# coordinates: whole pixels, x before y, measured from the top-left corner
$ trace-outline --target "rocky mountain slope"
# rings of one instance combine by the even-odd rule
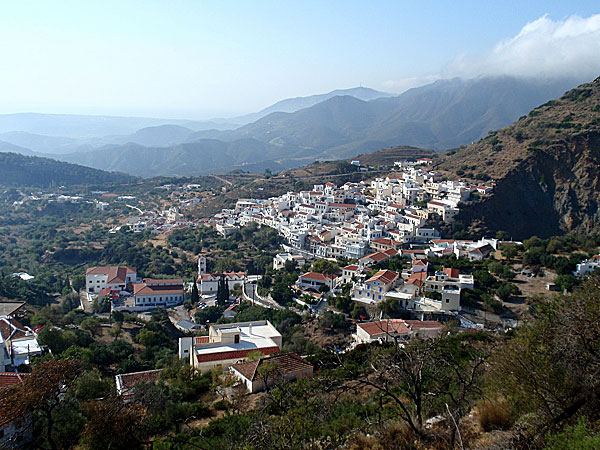
[[[438,167],[451,175],[481,180],[495,179],[495,188],[491,196],[470,203],[463,209],[458,219],[472,226],[490,231],[505,230],[515,238],[525,238],[532,235],[545,236],[567,232],[600,232],[600,77],[593,82],[584,84],[533,110],[512,125],[497,132],[493,132],[478,142],[452,153]]]

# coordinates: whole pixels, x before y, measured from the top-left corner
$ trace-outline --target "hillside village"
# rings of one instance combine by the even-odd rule
[[[526,428],[541,443],[557,422],[571,439],[573,426],[584,427],[584,435],[597,436],[585,422],[573,422],[581,407],[597,412],[595,396],[597,356],[588,343],[598,341],[597,310],[600,237],[574,231],[595,229],[595,197],[582,187],[587,178],[596,180],[597,173],[588,163],[595,145],[597,81],[536,108],[512,126],[441,156],[413,147],[393,147],[346,160],[313,163],[301,169],[259,175],[239,169],[226,174],[193,178],[141,180],[116,173],[94,173],[108,184],[76,185],[78,168],[64,168],[65,185],[53,178],[38,181],[27,173],[28,188],[11,181],[0,198],[2,267],[0,284],[0,447],[33,446],[55,440],[95,448],[136,448],[151,442],[171,448],[188,448],[206,440],[215,448],[280,448],[294,440],[298,449],[313,439],[319,448],[387,448],[423,446],[457,448],[456,437],[465,448],[511,448],[514,441],[530,442],[519,434],[525,416],[536,418]],[[556,220],[557,203],[545,205],[549,220],[542,220],[537,200],[530,209],[532,192],[547,204],[552,195],[572,214],[570,199],[561,189],[551,192],[551,176],[538,172],[538,159],[575,146],[587,165],[576,191],[589,207],[579,226],[577,214]],[[574,142],[544,141],[548,127],[557,140],[565,129],[585,130]],[[535,176],[521,193],[510,194],[530,172]],[[576,124],[571,110],[577,110],[585,126]],[[363,444],[386,441],[391,434],[393,445]],[[473,153],[482,156],[482,166],[473,163]],[[490,373],[502,382],[500,386],[487,380]],[[517,151],[527,146],[527,159]],[[295,437],[286,435],[291,422]],[[82,429],[74,434],[71,421]],[[314,401],[323,402],[307,413]]]
[[[100,190],[71,195],[63,188],[21,196],[11,205],[18,212],[42,202],[89,207],[105,222],[102,232],[117,239],[157,240],[153,245],[182,245],[186,259],[195,247],[193,273],[153,274],[130,265],[84,265],[75,311],[83,316],[63,328],[32,324],[24,302],[0,303],[1,375],[7,385],[16,386],[27,381],[27,374],[16,378],[11,374],[29,371],[36,360],[61,351],[47,333],[68,333],[69,326],[96,337],[106,335],[103,326],[118,337],[122,332],[135,345],[145,341],[140,331],[163,329],[171,333],[154,351],[166,351],[202,376],[212,376],[229,386],[226,396],[232,402],[236,395],[257,395],[283,384],[314,376],[319,364],[314,356],[324,351],[345,354],[375,343],[399,345],[443,338],[444,329],[463,335],[480,332],[502,335],[520,326],[528,311],[513,300],[540,292],[551,297],[570,288],[572,280],[584,280],[600,266],[600,256],[578,257],[562,267],[558,259],[528,258],[545,243],[534,237],[524,243],[511,240],[504,234],[467,239],[446,236],[465,202],[490,196],[494,191],[494,182],[474,183],[464,180],[449,180],[436,171],[429,157],[402,160],[357,182],[314,184],[310,190],[291,191],[267,198],[243,198],[209,218],[196,217],[193,209],[215,195],[215,188],[191,182],[155,185],[152,197],[122,188],[120,194]],[[260,230],[270,230],[278,237],[257,255],[271,258],[265,270],[255,267],[217,270],[220,258],[231,253],[213,253],[216,235],[220,246],[242,238],[252,240]],[[159,385],[167,372],[163,365],[151,361],[114,370],[114,389],[124,402],[138,402],[139,390],[148,383]],[[31,437],[26,423],[19,417],[3,424],[4,442]],[[197,229],[208,239],[199,246],[183,246],[180,239]],[[38,277],[23,271],[10,275],[26,284],[39,283]],[[132,347],[130,358],[150,358]],[[248,247],[241,247],[232,254],[239,255]],[[286,320],[296,323],[290,332]],[[278,313],[289,319],[274,319]],[[516,264],[514,254],[523,258]]]

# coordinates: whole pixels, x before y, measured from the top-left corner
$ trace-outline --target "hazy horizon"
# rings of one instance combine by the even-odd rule
[[[5,44],[0,61],[0,114],[23,113],[70,114],[198,120],[233,117],[258,111],[283,99],[312,95],[361,86],[395,94],[445,78],[497,75],[560,77],[588,80],[600,75],[600,14],[596,3],[588,1],[575,5],[537,1],[514,5],[469,1],[454,5],[426,6],[400,2],[382,2],[368,10],[360,2],[275,2],[263,1],[233,5],[217,4],[200,5],[187,0],[171,3],[121,2],[85,3],[36,1],[1,5],[0,36]]]

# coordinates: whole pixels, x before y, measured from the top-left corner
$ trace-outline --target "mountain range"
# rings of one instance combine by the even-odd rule
[[[220,124],[208,130],[206,122],[174,121],[164,123],[159,119],[128,118],[122,122],[110,117],[104,123],[99,116],[67,116],[68,121],[54,129],[54,137],[40,132],[59,119],[51,115],[45,123],[38,115],[26,130],[7,130],[7,116],[0,117],[0,140],[61,160],[105,170],[117,170],[144,177],[160,175],[191,175],[221,172],[240,168],[251,171],[278,170],[302,166],[315,160],[343,159],[391,146],[404,145],[442,150],[471,143],[486,135],[488,131],[506,126],[531,109],[577,85],[573,80],[540,80],[500,77],[490,78],[442,80],[395,96],[365,88],[336,91],[321,95],[284,100],[257,113],[232,119],[216,119],[209,124]],[[134,128],[142,122],[146,125],[128,133],[117,135],[116,131]],[[110,128],[115,134],[103,135]],[[69,127],[75,130],[67,134]]]

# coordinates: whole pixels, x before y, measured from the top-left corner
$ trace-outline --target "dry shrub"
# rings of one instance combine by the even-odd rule
[[[510,408],[505,399],[486,399],[479,404],[477,408],[479,423],[482,429],[486,432],[494,430],[506,430],[510,428],[512,424]]]
[[[391,423],[384,427],[380,434],[379,439],[380,444],[383,449],[414,449],[416,446],[416,437],[414,433],[407,424],[399,422]]]
[[[358,434],[351,437],[344,448],[350,450],[407,450],[421,447],[411,429],[406,424],[398,422],[388,424],[379,431],[371,435]]]

